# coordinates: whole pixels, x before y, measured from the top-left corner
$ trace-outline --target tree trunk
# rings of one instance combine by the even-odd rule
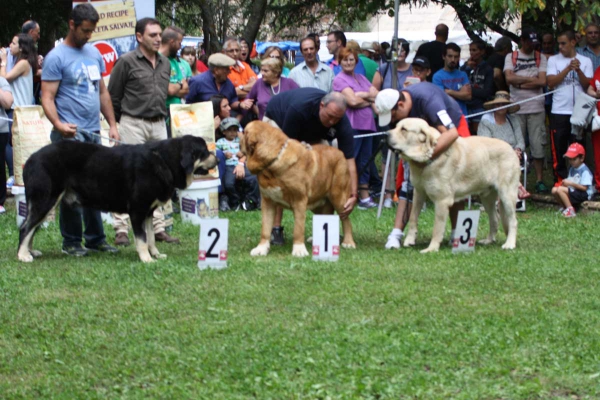
[[[248,43],[250,51],[251,50],[266,12],[267,4],[267,0],[255,0],[253,3],[251,12],[247,23],[243,32],[243,37]]]
[[[203,34],[205,39],[204,43],[207,56],[208,56],[214,53],[220,52],[221,48],[216,28],[213,10],[213,3],[209,0],[200,0],[199,4],[201,11],[203,23]]]

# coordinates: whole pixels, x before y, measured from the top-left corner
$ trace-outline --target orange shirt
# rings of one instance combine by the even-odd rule
[[[241,85],[246,85],[251,78],[257,78],[257,75],[255,73],[247,63],[241,62],[242,66],[238,60],[237,65],[231,66],[230,69],[230,73],[228,74],[228,78],[233,84],[235,88]]]

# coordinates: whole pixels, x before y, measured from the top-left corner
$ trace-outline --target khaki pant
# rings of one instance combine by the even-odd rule
[[[152,122],[139,118],[131,117],[127,115],[122,115],[120,122],[119,131],[122,142],[128,144],[141,144],[149,142],[167,139],[167,134],[165,120],[161,119],[156,122]],[[128,214],[119,214],[113,213],[113,227],[117,233],[127,233],[129,229],[129,218]],[[154,210],[153,217],[153,223],[154,233],[157,234],[165,230],[164,216],[160,210],[160,206]]]

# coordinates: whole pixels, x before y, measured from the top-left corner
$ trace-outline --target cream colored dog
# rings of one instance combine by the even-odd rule
[[[410,163],[410,175],[414,190],[413,204],[410,216],[408,233],[403,246],[415,245],[418,217],[427,195],[435,204],[435,219],[432,239],[429,246],[422,253],[437,251],[443,238],[447,218],[452,205],[470,195],[479,194],[489,218],[490,230],[488,237],[479,243],[488,244],[494,242],[498,227],[498,220],[495,203],[499,197],[501,218],[507,238],[502,249],[514,249],[516,245],[517,224],[515,207],[518,197],[519,176],[520,172],[519,161],[511,146],[501,140],[476,136],[465,138],[460,137],[443,153],[431,163],[431,157],[440,134],[438,130],[428,125],[424,120],[416,118],[407,118],[398,123],[397,127],[389,133],[388,145]]]

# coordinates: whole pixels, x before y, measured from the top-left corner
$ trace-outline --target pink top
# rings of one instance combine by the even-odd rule
[[[371,84],[367,78],[360,74],[349,75],[342,71],[333,79],[333,91],[341,92],[346,88],[350,88],[355,92],[368,92]],[[346,114],[350,121],[352,127],[356,130],[362,130],[374,132],[376,129],[373,113],[371,107],[357,108],[353,108],[347,107]]]

